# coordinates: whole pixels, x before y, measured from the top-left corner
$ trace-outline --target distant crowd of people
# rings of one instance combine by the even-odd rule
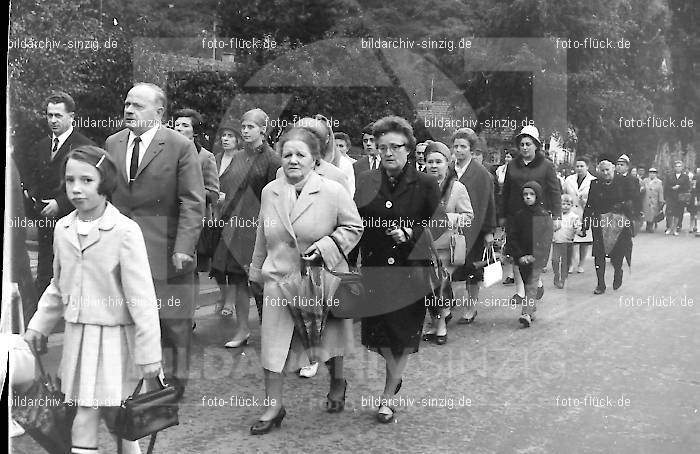
[[[390,116],[374,120],[361,133],[362,158],[350,158],[352,140],[321,115],[300,118],[271,143],[269,116],[257,107],[221,123],[213,147],[205,141],[201,114],[189,108],[174,112],[174,130],[161,124],[168,101],[163,89],[143,82],[131,87],[124,100],[124,129],[110,136],[101,149],[72,126],[76,104],[67,93],[53,93],[45,104],[50,135],[31,149],[14,152],[20,179],[12,186],[21,210],[38,223],[38,270],[34,289],[25,282],[19,288],[31,319],[24,337],[38,353],[46,350],[46,339],[61,318],[65,321],[61,379],[66,399],[79,405],[73,428],[73,453],[96,453],[100,417],[112,428],[116,408],[141,379],[163,374],[182,396],[187,388],[200,272],[208,272],[221,290],[215,313],[237,319],[235,330],[223,345],[235,349],[251,343],[250,298],[255,300],[261,326],[260,345],[267,406],[249,432],[260,436],[279,426],[287,413],[283,403],[283,376],[286,371],[312,377],[322,361],[331,375],[325,409],[330,413],[343,412],[348,385],[342,359],[353,350],[353,320],[324,311],[315,321],[323,327],[320,342],[311,352],[300,324],[300,314],[290,306],[269,303],[291,298],[289,279],[317,263],[338,272],[360,271],[368,306],[384,308],[371,316],[361,316],[361,344],[382,356],[386,364],[384,386],[376,417],[381,424],[393,421],[396,411],[391,401],[401,388],[410,353],[418,352],[421,340],[445,345],[454,304],[426,305],[435,288],[433,270],[438,262],[444,265],[456,300],[467,301],[456,322],[468,325],[475,321],[485,264],[499,251],[505,271],[504,284],[516,284],[511,303],[522,307],[518,320],[523,327],[531,327],[544,292],[542,273],[551,258],[555,287],[564,288],[569,273],[582,273],[592,251],[597,279],[595,294],[605,293],[606,257],[614,267],[613,289],[622,286],[624,259],[631,260],[633,238],[640,229],[652,233],[665,214],[668,236],[680,232],[684,210],[691,211],[693,232],[700,188],[679,163],[661,182],[654,167],[645,175],[631,170],[629,156],[599,157],[595,163],[584,155],[575,159],[575,173],[562,179],[544,153],[538,128],[526,126],[514,136],[515,151],[505,155],[503,164],[491,170],[483,164],[476,133],[468,128],[457,129],[447,142],[417,142],[412,126],[402,117]],[[28,264],[24,232],[14,232],[17,266],[12,279],[27,280]],[[463,258],[455,261],[457,235],[464,237]],[[140,452],[136,442],[125,442],[124,452]]]

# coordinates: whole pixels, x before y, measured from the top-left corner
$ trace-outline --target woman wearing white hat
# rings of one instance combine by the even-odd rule
[[[498,220],[500,225],[507,225],[507,219],[525,206],[521,194],[521,188],[526,182],[533,181],[537,182],[543,188],[543,203],[546,210],[550,212],[553,218],[554,232],[560,228],[561,218],[561,194],[560,185],[552,162],[546,159],[541,150],[542,146],[539,136],[539,130],[534,126],[527,125],[515,137],[515,143],[521,153],[507,167],[502,193],[502,218]],[[517,303],[522,303],[525,296],[525,287],[517,266],[515,270],[516,292],[512,299]],[[542,285],[539,285],[538,298],[542,296],[544,292]],[[508,243],[506,243],[506,255],[508,251]]]

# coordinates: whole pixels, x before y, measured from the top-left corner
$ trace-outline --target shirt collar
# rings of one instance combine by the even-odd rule
[[[72,125],[71,125],[68,130],[58,136],[56,136],[52,134],[52,145],[56,138],[57,138],[59,142],[59,149],[66,140],[72,133],[74,129]]]
[[[157,124],[143,133],[139,136],[141,140],[142,145],[147,149],[154,137],[156,133],[160,127],[160,124]],[[131,146],[136,136],[133,131],[129,131],[128,146]]]

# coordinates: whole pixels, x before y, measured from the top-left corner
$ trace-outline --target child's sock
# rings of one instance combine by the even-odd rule
[[[82,447],[72,446],[71,450],[71,454],[98,454],[98,451],[99,452],[97,447]]]

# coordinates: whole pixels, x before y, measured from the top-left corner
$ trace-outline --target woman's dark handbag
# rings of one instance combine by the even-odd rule
[[[678,196],[679,203],[686,206],[690,204],[691,198],[691,194],[689,193],[679,193]]]
[[[454,297],[451,282],[451,277],[449,273],[442,263],[435,248],[432,234],[429,229],[425,229],[429,243],[429,249],[431,256],[431,265],[429,276],[431,292],[426,297],[426,305],[429,307],[451,307]]]
[[[665,217],[665,214],[663,209],[661,209],[655,216],[653,220],[654,223],[658,223],[662,221]]]
[[[204,223],[197,246],[197,253],[206,257],[213,257],[221,237],[223,227],[219,226],[219,222],[213,215],[213,210],[210,204],[206,209],[207,214],[204,218]]]
[[[338,304],[331,307],[330,312],[334,318],[355,318],[363,313],[361,307],[366,304],[367,298],[366,293],[362,279],[362,274],[358,271],[353,271],[343,272],[327,269],[327,271],[340,279],[340,284],[337,289],[334,296],[334,301]],[[334,238],[330,236],[333,241],[348,265],[349,267],[349,262],[345,253]]]
[[[175,387],[165,384],[161,375],[157,381],[160,385],[158,389],[139,394],[145,379],[140,380],[131,396],[122,402],[116,421],[115,433],[119,438],[134,441],[151,434],[148,453],[152,452],[157,433],[161,430],[179,424],[178,413],[178,393]],[[121,442],[118,442],[118,452],[121,453]]]
[[[12,400],[20,405],[12,406],[11,411],[12,417],[24,430],[32,438],[50,454],[64,454],[71,451],[71,430],[77,407],[64,402],[65,395],[60,391],[60,382],[46,373],[39,357],[33,352],[39,365],[40,375],[25,392],[15,394]]]

